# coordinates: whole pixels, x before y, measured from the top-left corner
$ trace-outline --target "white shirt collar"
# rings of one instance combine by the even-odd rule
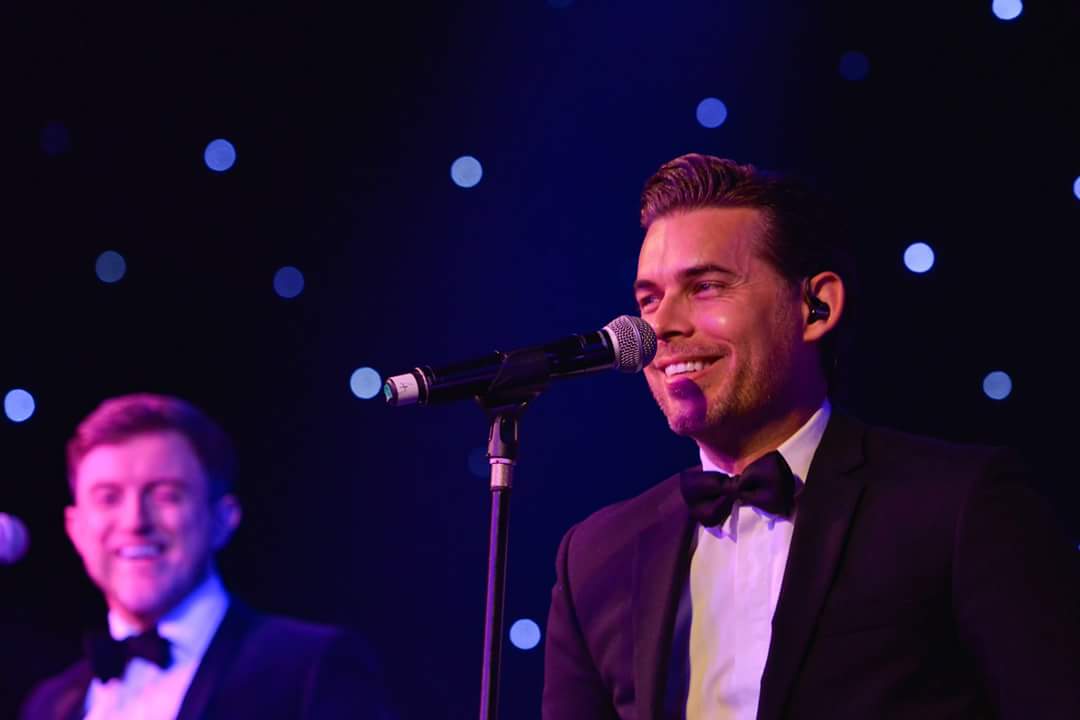
[[[777,448],[789,466],[794,476],[800,483],[804,483],[814,455],[823,435],[831,414],[831,405],[827,397],[821,407],[811,416],[807,422]],[[710,471],[724,471],[710,460],[702,448],[699,452],[703,469]]]
[[[190,657],[201,657],[223,619],[229,604],[229,597],[217,572],[212,569],[207,578],[181,602],[164,616],[157,626],[159,634],[170,642],[176,660],[180,661]],[[121,640],[139,633],[138,629],[120,617],[115,612],[109,611],[108,622],[110,633],[114,639]]]

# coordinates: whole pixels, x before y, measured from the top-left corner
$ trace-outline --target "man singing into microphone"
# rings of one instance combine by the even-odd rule
[[[21,717],[27,720],[109,719],[296,718],[389,718],[371,652],[360,639],[343,630],[260,614],[229,595],[215,569],[213,555],[225,545],[240,521],[241,509],[233,492],[234,454],[230,440],[210,418],[189,403],[174,397],[140,394],[108,399],[80,424],[68,445],[68,473],[73,502],[64,515],[67,533],[108,606],[108,632],[87,640],[88,657],[58,676],[42,683],[25,703]]]
[[[672,431],[697,442],[702,465],[674,475],[637,497],[599,511],[566,532],[558,552],[546,642],[543,718],[550,720],[687,718],[693,720],[1028,718],[1080,718],[1080,597],[1076,556],[1044,502],[1026,486],[1024,466],[1007,450],[950,444],[866,425],[830,406],[828,386],[849,307],[852,271],[837,225],[805,185],[723,159],[693,154],[666,163],[646,184],[640,209],[644,236],[634,290],[642,317],[655,329],[660,349],[645,371],[649,386]]]

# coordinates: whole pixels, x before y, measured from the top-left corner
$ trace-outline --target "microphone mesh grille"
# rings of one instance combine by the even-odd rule
[[[657,348],[657,338],[651,327],[639,317],[623,315],[616,318],[604,327],[611,337],[616,351],[616,369],[625,372],[639,372],[654,359]]]

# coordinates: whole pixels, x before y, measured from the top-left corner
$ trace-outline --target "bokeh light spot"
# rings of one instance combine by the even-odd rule
[[[870,70],[870,64],[868,58],[864,53],[856,51],[850,51],[843,54],[840,59],[839,70],[840,74],[846,79],[850,81],[857,81],[865,79],[868,75]]]
[[[126,272],[126,262],[122,255],[115,251],[109,250],[100,254],[97,259],[95,265],[95,271],[98,278],[105,283],[114,283],[122,279]]]
[[[1073,185],[1073,189],[1074,195],[1080,201],[1080,175],[1074,181]]]
[[[69,130],[62,123],[56,122],[50,122],[44,126],[40,134],[40,145],[43,152],[50,157],[54,157],[70,151],[71,147],[71,138]]]
[[[204,159],[207,166],[212,170],[219,172],[224,172],[230,169],[235,163],[237,156],[234,146],[228,141],[224,139],[216,139],[207,144],[204,154]]]
[[[911,245],[904,251],[904,261],[905,265],[911,272],[918,273],[925,273],[931,269],[935,261],[935,256],[931,247],[925,243],[918,242]]]
[[[4,410],[8,419],[17,423],[22,422],[30,418],[33,414],[36,408],[35,402],[33,396],[25,390],[16,388],[11,390],[5,395],[4,402]]]
[[[284,266],[275,273],[273,281],[274,290],[281,297],[287,299],[291,299],[300,295],[304,288],[304,277],[300,270],[292,266]]]
[[[1009,375],[1002,371],[993,371],[986,375],[983,381],[983,390],[986,395],[992,399],[997,400],[1002,400],[1006,398],[1011,394],[1012,388],[1012,381]]]
[[[1008,21],[1013,20],[1020,16],[1023,10],[1023,4],[1021,0],[993,0],[992,7],[992,11],[997,18],[1004,21]]]
[[[360,367],[353,371],[350,377],[349,386],[354,395],[362,399],[371,399],[379,395],[382,388],[382,380],[378,372],[372,368],[368,367]]]
[[[477,185],[481,181],[483,174],[482,166],[478,160],[472,156],[467,155],[458,158],[451,164],[451,177],[454,183],[460,187],[465,188],[471,188]]]
[[[511,643],[516,647],[522,650],[531,650],[539,644],[541,637],[540,627],[533,621],[529,619],[520,619],[513,623],[510,629],[509,635]]]
[[[696,111],[696,117],[698,121],[703,127],[710,128],[715,128],[721,126],[726,120],[728,113],[726,106],[719,98],[707,97],[699,102]]]

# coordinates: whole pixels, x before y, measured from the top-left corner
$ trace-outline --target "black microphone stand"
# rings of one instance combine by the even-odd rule
[[[487,413],[490,423],[487,448],[490,466],[491,509],[480,708],[480,720],[496,720],[498,716],[499,684],[502,646],[509,531],[509,503],[519,444],[519,418],[529,404],[544,391],[550,376],[550,365],[542,348],[508,353],[499,374],[488,389],[475,399]]]

